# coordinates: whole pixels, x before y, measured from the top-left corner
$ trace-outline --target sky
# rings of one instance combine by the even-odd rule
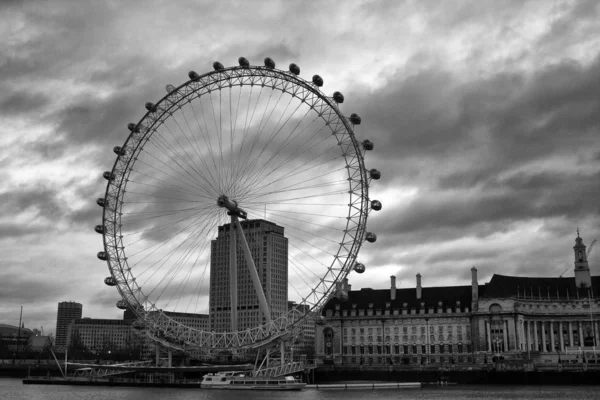
[[[22,305],[24,326],[54,332],[58,301],[82,302],[84,317],[119,318],[118,292],[102,283],[109,270],[95,255],[102,249],[102,238],[92,228],[101,221],[101,210],[94,201],[104,193],[106,183],[100,175],[114,164],[113,148],[127,139],[127,123],[139,120],[145,112],[143,103],[164,97],[164,85],[184,83],[190,70],[211,71],[213,61],[233,66],[242,55],[258,66],[267,55],[283,70],[292,61],[300,66],[305,80],[318,73],[324,80],[324,93],[342,92],[346,98],[341,111],[362,116],[355,135],[373,141],[376,147],[366,158],[367,167],[380,169],[383,177],[370,186],[370,198],[382,201],[383,209],[369,217],[368,230],[377,233],[377,243],[364,245],[359,256],[367,272],[348,276],[353,287],[389,288],[389,275],[396,275],[398,287],[414,287],[416,273],[423,274],[423,286],[470,285],[470,268],[476,266],[480,283],[488,282],[492,275],[545,276],[573,276],[573,247],[578,227],[587,246],[600,234],[600,2],[594,1],[153,1],[0,1],[0,198],[0,323],[17,325]],[[589,257],[592,274],[600,275],[600,245]]]

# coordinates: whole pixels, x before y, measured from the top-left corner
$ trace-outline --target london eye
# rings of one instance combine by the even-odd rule
[[[107,181],[105,195],[96,202],[102,209],[102,223],[94,228],[103,237],[104,249],[96,255],[108,265],[110,274],[104,282],[117,288],[122,299],[116,306],[132,310],[157,339],[189,349],[249,348],[267,343],[314,317],[331,296],[345,297],[339,286],[351,271],[362,273],[366,268],[357,258],[363,242],[374,242],[377,236],[366,228],[369,213],[382,207],[380,202],[369,197],[369,185],[381,176],[379,170],[365,166],[365,154],[375,146],[366,138],[357,139],[361,118],[355,114],[345,116],[342,112],[344,97],[339,91],[327,96],[322,90],[323,79],[315,74],[310,81],[300,78],[300,67],[291,63],[288,70],[277,69],[273,60],[267,57],[261,66],[252,65],[242,56],[237,66],[227,67],[215,61],[212,71],[202,74],[190,71],[188,80],[179,86],[167,85],[165,97],[145,104],[146,112],[139,121],[128,124],[128,136],[122,145],[113,148],[117,156],[112,169],[102,174]],[[210,325],[202,329],[172,318],[173,313],[209,313]],[[225,292],[215,292],[216,287],[226,287]]]

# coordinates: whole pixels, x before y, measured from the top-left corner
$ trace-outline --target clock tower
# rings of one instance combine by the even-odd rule
[[[579,229],[577,229],[577,238],[575,239],[576,243],[574,247],[575,263],[574,261],[575,269],[575,283],[578,288],[587,288],[591,287],[591,277],[590,270],[588,264],[586,250],[586,246],[583,244],[582,239],[579,235]]]

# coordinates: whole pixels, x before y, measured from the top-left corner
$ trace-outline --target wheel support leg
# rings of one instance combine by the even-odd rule
[[[237,277],[237,244],[236,235],[237,223],[234,227],[233,219],[238,217],[232,216],[232,222],[230,228],[230,252],[229,256],[230,276],[230,288],[231,322],[231,328],[232,332],[237,331],[238,326],[237,321],[237,296],[238,292]]]
[[[238,218],[234,215],[232,215],[232,221],[235,225],[238,231],[241,244],[244,254],[246,263],[250,273],[250,276],[253,282],[254,288],[259,300],[259,305],[267,323],[271,322],[270,308],[269,307],[261,284],[260,279],[247,242]]]

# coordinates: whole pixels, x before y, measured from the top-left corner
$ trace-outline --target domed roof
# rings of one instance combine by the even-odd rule
[[[18,336],[19,334],[19,327],[17,326],[10,325],[4,324],[0,324],[0,335],[3,336]],[[25,337],[33,336],[34,334],[30,329],[26,328],[21,328],[20,331],[21,336],[27,336]]]

